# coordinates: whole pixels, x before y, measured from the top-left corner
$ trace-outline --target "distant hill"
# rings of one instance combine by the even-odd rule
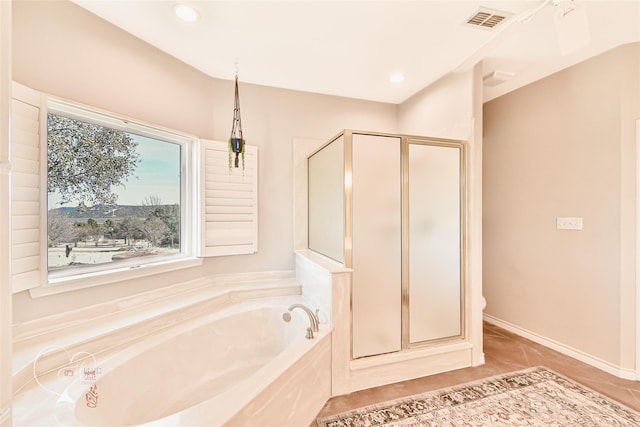
[[[62,207],[49,210],[52,211],[57,211],[66,215],[70,218],[77,219],[83,219],[85,220],[91,218],[98,220],[99,219],[105,219],[120,220],[130,216],[146,217],[148,210],[154,208],[149,206],[125,205],[119,205],[115,206],[109,205],[95,205],[86,208],[84,211],[80,211],[75,207]]]

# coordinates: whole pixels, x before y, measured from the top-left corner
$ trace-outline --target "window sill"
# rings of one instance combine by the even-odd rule
[[[146,266],[136,267],[128,267],[118,271],[111,271],[106,274],[96,274],[73,278],[61,279],[57,282],[33,288],[29,290],[31,297],[35,298],[57,294],[108,284],[164,273],[177,270],[199,266],[203,263],[203,258],[192,258],[170,261]]]

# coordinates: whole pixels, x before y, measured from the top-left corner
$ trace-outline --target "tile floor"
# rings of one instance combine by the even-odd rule
[[[545,366],[590,388],[620,402],[633,409],[640,411],[640,381],[624,380],[526,339],[493,325],[484,323],[484,342],[485,364],[479,367],[467,368],[356,392],[330,399],[319,413],[318,417],[328,416],[360,407],[468,382],[478,379],[540,365]]]

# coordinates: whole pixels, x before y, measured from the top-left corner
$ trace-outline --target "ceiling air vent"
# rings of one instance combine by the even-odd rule
[[[505,12],[487,8],[481,7],[478,11],[474,13],[471,17],[467,19],[466,24],[473,27],[486,29],[490,30],[494,28],[502,22],[513,15],[513,13]]]

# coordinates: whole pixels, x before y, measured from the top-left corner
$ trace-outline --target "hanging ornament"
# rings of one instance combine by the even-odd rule
[[[245,159],[245,152],[244,148],[245,142],[243,138],[243,134],[241,122],[240,105],[238,85],[238,72],[237,63],[236,61],[235,88],[235,92],[234,107],[232,128],[229,140],[229,169],[231,169],[232,157],[235,169],[239,167],[239,157],[242,156],[242,161],[243,169],[244,171]]]

